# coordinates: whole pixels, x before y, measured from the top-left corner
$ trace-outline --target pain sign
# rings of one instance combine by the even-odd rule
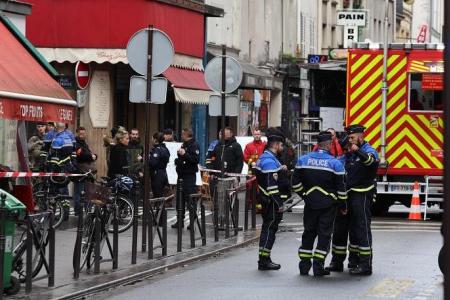
[[[366,26],[367,18],[367,12],[364,10],[339,10],[341,11],[337,11],[337,25],[344,26],[353,26],[364,27]]]

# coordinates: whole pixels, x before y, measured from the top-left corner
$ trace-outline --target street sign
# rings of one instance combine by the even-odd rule
[[[75,77],[77,85],[79,89],[86,89],[89,84],[91,78],[91,74],[90,65],[84,63],[80,61],[78,61],[75,67]]]
[[[152,67],[152,72],[151,76],[155,76],[164,72],[172,63],[174,55],[174,48],[171,40],[165,33],[157,29],[153,29]],[[131,67],[140,74],[146,76],[147,74],[148,50],[148,33],[149,29],[145,28],[138,31],[132,36],[127,45],[127,58]]]
[[[135,103],[141,103],[162,104],[166,103],[167,87],[168,82],[166,78],[160,77],[152,78],[151,83],[151,90],[152,90],[150,102],[147,101],[147,78],[144,76],[132,76],[130,80],[130,87],[129,98],[130,102]]]
[[[228,116],[232,117],[240,115],[239,114],[239,101],[237,95],[227,95],[225,99],[225,115]],[[209,105],[209,116],[213,117],[222,115],[222,107],[221,102],[222,100],[221,95],[212,95],[210,96]]]
[[[337,13],[337,25],[346,26],[356,26],[365,27],[367,23],[367,12],[364,10],[338,10]]]
[[[352,44],[358,41],[358,27],[356,26],[345,26],[344,29],[344,48],[348,48],[352,46]]]
[[[212,59],[207,65],[205,69],[205,80],[208,86],[214,91],[219,93],[223,92],[226,93],[230,93],[234,91],[238,88],[241,83],[243,75],[242,68],[237,60],[229,56],[225,56],[226,61],[225,63],[226,67],[225,74],[225,89],[226,90],[222,91],[222,62],[223,54]]]

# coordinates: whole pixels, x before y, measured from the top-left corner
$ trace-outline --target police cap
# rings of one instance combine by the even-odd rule
[[[353,124],[345,128],[346,132],[350,135],[350,134],[359,133],[364,133],[364,132],[366,128],[363,126],[359,124]]]
[[[285,143],[285,137],[283,133],[278,129],[273,127],[269,127],[271,128],[268,128],[266,134],[269,143],[270,142],[275,142],[277,141]]]
[[[320,132],[317,138],[318,143],[326,142],[327,141],[331,141],[332,139],[332,134],[330,132],[326,131],[321,131],[323,132]]]

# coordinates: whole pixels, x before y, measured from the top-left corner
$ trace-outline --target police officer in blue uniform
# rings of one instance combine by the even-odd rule
[[[149,157],[149,162],[151,181],[151,185],[154,198],[164,197],[164,189],[168,184],[168,178],[166,170],[169,161],[170,155],[169,151],[164,143],[164,136],[162,132],[158,132],[153,135],[153,139],[154,147],[150,150]]]
[[[345,172],[343,164],[330,153],[332,142],[332,135],[328,132],[324,131],[319,133],[318,140],[318,151],[312,152],[299,158],[294,172],[292,184],[294,192],[296,192],[304,199],[305,203],[303,222],[304,224],[304,231],[302,237],[302,243],[298,251],[300,259],[299,267],[301,275],[308,275],[309,271],[313,267],[314,276],[322,276],[331,274],[324,267],[325,259],[329,251],[330,244],[336,207],[340,206],[345,203],[347,196],[344,179],[345,177]],[[316,249],[313,250],[316,237],[318,238]]]
[[[349,211],[348,213],[350,220],[344,218],[343,222],[348,222],[350,228],[348,233],[346,226],[336,226],[333,239],[333,246],[334,252],[332,262],[328,269],[332,271],[343,272],[343,264],[346,254],[347,238],[349,232],[350,241],[349,252],[350,250],[349,264],[350,274],[355,275],[372,275],[372,245],[371,222],[371,208],[376,191],[376,177],[379,160],[377,151],[368,143],[364,139],[365,126],[355,124],[345,128],[349,137],[349,151],[345,157],[345,167],[347,174],[347,182]]]
[[[74,155],[75,145],[75,140],[74,136],[66,127],[65,123],[56,123],[56,131],[51,142],[49,156],[50,160],[49,162],[52,170],[59,172],[69,172],[73,171],[72,164],[71,160],[72,156],[77,157]]]
[[[285,139],[284,135],[278,130],[274,128],[269,128],[266,133],[268,141],[266,149],[257,162],[254,169],[259,189],[258,199],[262,207],[262,215],[263,221],[259,244],[259,253],[258,270],[279,270],[281,266],[271,261],[271,251],[275,241],[275,237],[279,224],[282,219],[283,211],[283,201],[280,194],[279,183],[279,175],[283,168],[277,157],[282,152]]]

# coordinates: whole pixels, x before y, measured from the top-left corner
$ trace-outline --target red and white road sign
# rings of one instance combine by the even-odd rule
[[[81,89],[86,89],[89,84],[91,78],[91,74],[90,65],[84,63],[80,61],[78,61],[75,67],[75,77],[77,84],[77,86]]]

